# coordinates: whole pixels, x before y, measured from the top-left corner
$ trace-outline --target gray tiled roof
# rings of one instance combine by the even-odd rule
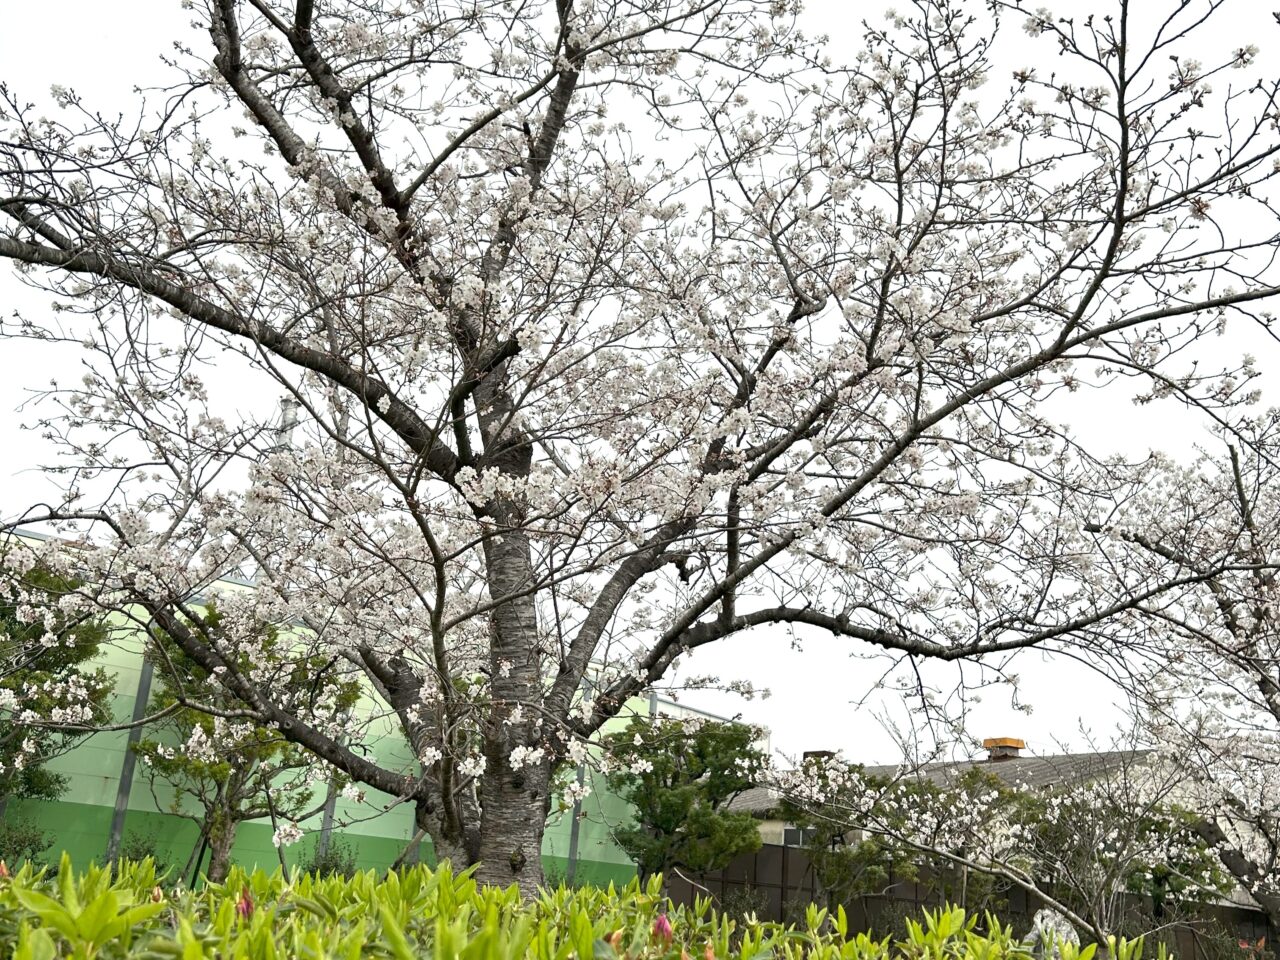
[[[865,772],[876,777],[906,779],[918,777],[936,784],[943,784],[976,768],[991,773],[1009,785],[1023,785],[1035,788],[1098,779],[1134,766],[1142,762],[1152,751],[1139,750],[1014,757],[995,761],[977,760],[927,764],[915,771],[888,765],[867,767]],[[748,812],[764,817],[779,807],[781,796],[777,791],[767,786],[757,786],[744,791],[730,802],[728,809],[733,812]]]
[[[730,801],[727,809],[731,812],[748,812],[761,816],[768,814],[778,806],[781,798],[779,793],[770,787],[762,786],[757,786],[748,789]]]
[[[868,774],[882,777],[921,778],[936,784],[943,784],[976,768],[992,774],[1007,784],[1045,787],[1057,784],[1095,780],[1140,764],[1152,751],[1146,750],[1131,750],[1037,756],[1020,756],[993,761],[985,760],[951,762],[928,764],[916,771],[902,770],[895,766],[877,766],[865,768]]]

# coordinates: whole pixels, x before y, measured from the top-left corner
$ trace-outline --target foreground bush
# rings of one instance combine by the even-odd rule
[[[96,866],[77,874],[65,858],[54,878],[28,867],[0,881],[0,956],[26,960],[134,958],[156,960],[376,958],[453,960],[594,960],[667,958],[692,960],[790,958],[881,960],[1023,960],[1032,954],[1004,928],[989,920],[989,933],[976,934],[974,921],[959,910],[941,911],[909,925],[907,940],[893,943],[850,934],[844,914],[810,908],[804,925],[789,927],[751,921],[737,923],[712,911],[708,903],[666,909],[657,879],[643,886],[634,881],[624,889],[558,889],[525,903],[516,888],[479,887],[469,874],[415,867],[380,879],[371,871],[348,879],[233,870],[226,883],[191,892],[168,892],[159,886],[152,862],[124,863],[116,876]],[[1094,951],[1067,948],[1063,960],[1090,960]],[[1119,960],[1139,960],[1125,945]]]

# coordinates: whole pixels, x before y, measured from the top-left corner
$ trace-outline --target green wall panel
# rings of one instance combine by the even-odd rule
[[[56,863],[62,851],[67,852],[75,864],[82,865],[92,861],[101,861],[110,827],[111,807],[67,802],[25,801],[12,801],[5,807],[4,820],[28,820],[53,839],[53,846],[45,855],[45,860]]]
[[[109,843],[112,818],[129,743],[127,731],[96,733],[50,763],[50,768],[67,778],[67,791],[57,802],[10,802],[3,818],[30,818],[56,841],[44,858],[55,861],[64,849],[77,864],[102,859]],[[396,859],[414,831],[412,806],[368,788],[363,803],[337,797],[332,838],[353,848],[359,869],[383,869]],[[591,794],[582,802],[577,823],[578,859],[575,882],[624,882],[635,874],[634,866],[613,839],[614,830],[631,819],[628,805],[608,790],[604,778],[590,773]],[[162,779],[152,785],[141,762],[135,768],[124,821],[123,838],[145,837],[176,870],[188,862],[198,838],[196,822],[175,814],[175,793]],[[114,615],[115,629],[100,653],[100,664],[117,678],[112,710],[118,722],[131,721],[143,664],[141,634],[137,623],[124,615]],[[233,860],[243,866],[273,869],[279,862],[268,821],[241,824],[233,850]],[[374,761],[416,775],[416,763],[393,722],[385,718],[378,721],[367,743]],[[566,874],[575,818],[563,811],[550,817],[543,845],[543,859],[551,880]],[[286,850],[286,862],[293,865],[309,860],[320,832],[320,814],[302,823],[305,839]],[[624,727],[632,715],[650,713],[656,701],[637,699],[605,727],[606,732]],[[696,712],[663,701],[663,713]],[[376,707],[368,700],[355,708],[368,718]],[[430,842],[423,844],[422,856],[429,861],[433,858]],[[325,794],[318,786],[314,802],[318,806]]]

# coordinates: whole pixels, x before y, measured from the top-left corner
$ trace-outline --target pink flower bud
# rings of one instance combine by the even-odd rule
[[[669,920],[665,914],[660,914],[655,918],[653,930],[653,937],[669,945],[673,938],[673,929]]]
[[[254,902],[247,888],[242,889],[241,896],[236,906],[236,910],[239,915],[246,920],[250,918],[254,911]]]

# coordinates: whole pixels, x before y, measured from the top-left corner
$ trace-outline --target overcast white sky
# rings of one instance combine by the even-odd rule
[[[137,110],[135,88],[160,85],[172,76],[160,58],[172,52],[175,39],[198,45],[205,42],[176,1],[116,4],[92,0],[65,0],[55,5],[0,0],[0,78],[26,99],[45,99],[52,83],[75,88],[88,103],[107,113]],[[794,649],[787,636],[762,631],[699,651],[688,664],[687,672],[748,680],[772,689],[770,699],[745,702],[735,696],[702,691],[684,694],[683,702],[770,726],[775,749],[791,756],[807,749],[843,749],[852,759],[885,762],[898,758],[895,744],[876,719],[874,705],[903,717],[900,700],[880,696],[878,704],[858,704],[877,675],[878,666],[849,656],[849,644],[815,633]],[[1034,709],[1029,715],[1013,710],[1007,692],[992,689],[970,708],[968,728],[975,736],[1020,736],[1037,752],[1055,752],[1059,743],[1082,746],[1082,722],[1104,739],[1121,717],[1109,688],[1082,666],[1032,653],[1020,657],[1021,698]],[[46,386],[53,376],[65,382],[79,378],[77,355],[21,342],[0,341],[0,517],[9,518],[45,496],[48,488],[35,466],[48,458],[48,447],[35,435],[20,428],[33,417],[17,411],[31,389]],[[1150,447],[1186,456],[1198,438],[1168,406],[1135,407],[1124,397],[1109,394],[1074,404],[1071,423],[1093,433],[1100,444],[1134,455]],[[1260,64],[1280,48],[1280,28],[1257,0],[1239,0],[1206,36],[1210,46],[1231,47],[1252,41],[1263,48]],[[815,24],[847,43],[861,34],[857,21],[867,5],[835,0],[810,4]],[[21,286],[0,264],[0,312],[43,310],[43,299]],[[1264,374],[1280,359],[1260,338],[1250,337],[1248,347],[1259,356]],[[1031,56],[1045,56],[1015,29],[1008,36]],[[1076,0],[1044,0],[1052,11],[1079,12]],[[930,671],[940,685],[954,683],[954,666]],[[1165,9],[1163,0],[1139,0],[1136,11]],[[267,395],[242,402],[273,404],[275,397]]]

